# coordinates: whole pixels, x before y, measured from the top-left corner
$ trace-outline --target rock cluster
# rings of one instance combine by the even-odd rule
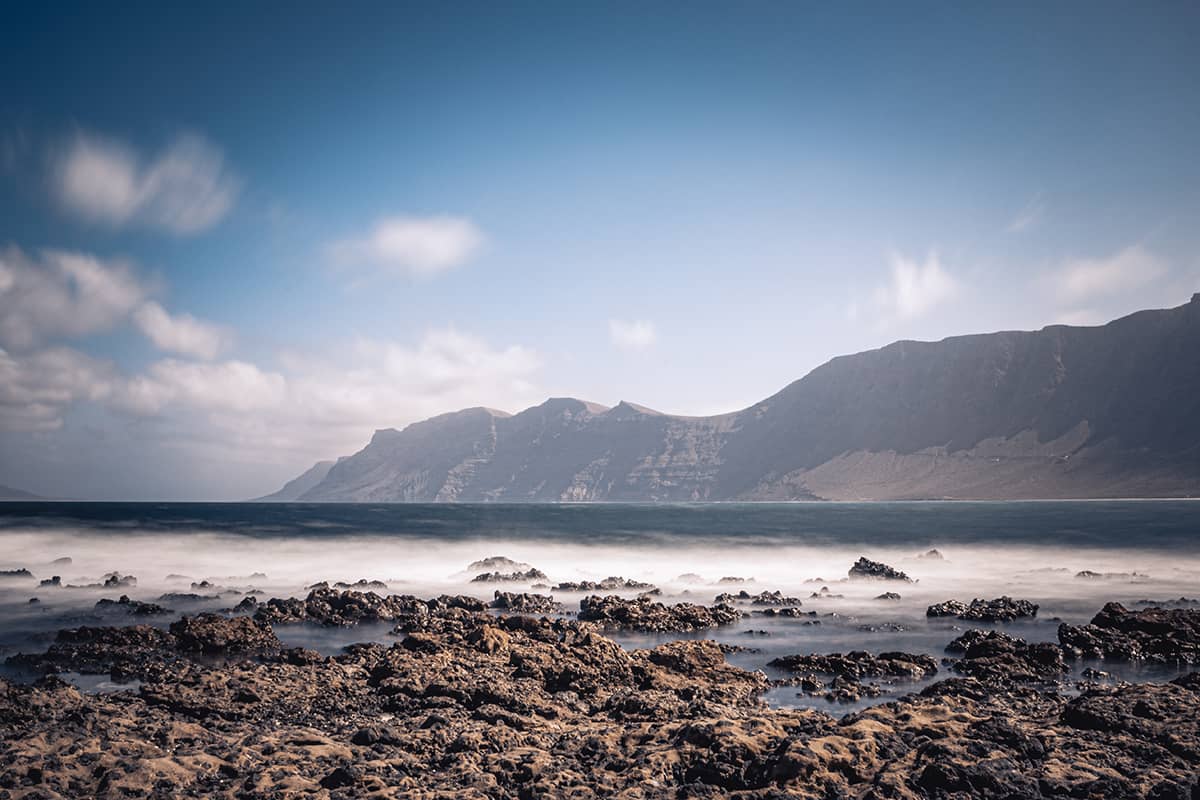
[[[136,616],[153,616],[169,614],[170,610],[157,604],[133,600],[127,595],[121,595],[119,599],[115,601],[107,598],[100,599],[94,606],[97,611],[121,611]]]
[[[495,582],[527,582],[548,580],[546,574],[534,567],[524,571],[517,571],[508,573],[494,572],[481,573],[472,578],[472,582],[482,583]]]
[[[779,591],[763,591],[754,595],[744,589],[735,594],[726,592],[717,595],[714,599],[715,603],[722,604],[747,603],[758,606],[798,606],[802,605],[800,598],[785,596]]]
[[[578,618],[584,621],[592,621],[607,627],[649,632],[685,632],[706,629],[735,622],[741,617],[741,612],[729,605],[720,604],[709,607],[686,603],[667,605],[644,596],[633,599],[611,596],[590,596],[581,600]]]
[[[521,614],[554,614],[562,611],[562,604],[556,601],[550,596],[531,593],[516,593],[504,592],[496,590],[491,606],[495,608]]]
[[[1164,663],[1200,664],[1200,608],[1152,608],[1130,611],[1119,603],[1112,602],[1105,605],[1086,626],[1073,626],[1065,623],[1059,626],[1058,637],[1065,653],[1071,658],[1097,658]]]
[[[888,580],[907,582],[913,582],[911,578],[904,573],[886,564],[870,560],[861,556],[849,570],[848,575],[850,579],[865,579]]]
[[[1012,682],[1057,681],[1067,670],[1061,649],[1054,643],[1030,643],[1001,631],[972,629],[954,640],[945,648],[949,653],[962,653],[962,658],[953,664],[953,671],[987,682]]]
[[[359,644],[329,659],[302,649],[215,661],[204,647],[248,648],[270,641],[262,623],[198,617],[179,629],[193,649],[181,650],[177,634],[141,626],[63,631],[55,644],[67,668],[79,669],[84,659],[121,648],[155,654],[136,691],[87,696],[52,676],[27,686],[0,680],[0,795],[16,797],[226,797],[253,800],[279,797],[644,798],[738,798],[744,800],[856,798],[1192,798],[1200,794],[1200,677],[1194,674],[1169,684],[1093,688],[1072,699],[1040,687],[963,677],[940,681],[906,698],[837,719],[815,710],[768,709],[758,700],[767,678],[729,666],[713,641],[678,641],[649,650],[626,651],[584,621],[472,613],[436,600],[423,602],[428,624],[391,646]],[[920,656],[848,654],[793,666],[836,669],[835,677],[873,673],[932,674]]]
[[[934,675],[938,672],[937,661],[926,655],[891,652],[875,655],[862,651],[853,651],[846,653],[791,655],[773,659],[769,666],[795,673],[800,676],[785,682],[799,686],[806,694],[822,694],[831,701],[844,702],[856,701],[864,697],[878,696],[883,692],[878,683],[866,683],[863,679],[884,679],[890,683],[899,680],[914,681]],[[831,675],[834,679],[827,686],[823,679]]]
[[[306,622],[342,626],[364,623],[387,622],[428,618],[431,613],[442,608],[452,608],[470,612],[483,612],[487,606],[481,601],[467,596],[443,596],[427,601],[408,595],[381,596],[371,592],[360,592],[330,589],[314,589],[305,599],[291,598],[273,598],[258,605],[254,615],[259,621],[273,624]]]
[[[627,579],[617,576],[611,576],[599,581],[563,582],[553,586],[553,590],[563,592],[586,592],[632,590],[652,590],[656,588],[652,584],[631,579]]]
[[[968,605],[956,600],[951,600],[929,606],[925,615],[931,618],[952,616],[963,620],[989,622],[1010,622],[1019,618],[1031,618],[1036,616],[1039,606],[1027,600],[1014,599],[1008,596],[990,600],[975,598]]]

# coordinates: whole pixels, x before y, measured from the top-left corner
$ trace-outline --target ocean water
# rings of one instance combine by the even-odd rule
[[[494,589],[529,590],[529,585],[472,584],[471,561],[500,554],[542,569],[553,583],[619,576],[650,582],[663,590],[662,600],[710,604],[719,592],[778,590],[797,598],[816,618],[786,619],[750,615],[734,625],[693,635],[753,649],[728,655],[730,662],[778,676],[765,664],[777,655],[855,650],[924,652],[940,657],[946,644],[970,625],[953,619],[926,619],[925,607],[944,600],[1011,595],[1041,604],[1037,619],[998,626],[1027,639],[1053,641],[1058,622],[1084,623],[1110,599],[1127,604],[1200,597],[1200,503],[1189,501],[1100,501],[1086,502],[937,503],[615,504],[522,505],[0,503],[0,570],[29,569],[35,579],[0,578],[0,659],[17,652],[43,650],[59,627],[83,624],[131,624],[148,620],[94,609],[97,599],[125,594],[185,613],[230,607],[251,589],[263,597],[302,595],[315,581],[383,580],[392,592],[427,596],[463,593],[490,599]],[[394,641],[388,625],[333,630],[294,625],[277,631],[286,642],[334,652],[352,641]],[[846,581],[847,569],[860,555],[891,564],[917,580],[912,584]],[[119,589],[38,587],[38,580],[59,574],[63,583],[86,587],[112,572],[137,577],[137,587]],[[1178,669],[1112,663],[1100,665],[1117,679],[1166,680]],[[767,695],[771,703],[848,710],[782,686]],[[615,633],[622,645],[641,648],[681,636]],[[217,596],[201,600],[158,599],[171,592]],[[575,610],[582,595],[557,593],[556,598]],[[120,689],[102,681],[80,679],[90,690]],[[902,594],[900,602],[873,599],[888,589]],[[1075,577],[1083,570],[1110,575],[1101,579]],[[812,598],[823,585],[838,598]],[[920,557],[934,547],[944,559]],[[889,691],[912,691],[916,685],[898,685]],[[191,588],[206,579],[213,588]]]

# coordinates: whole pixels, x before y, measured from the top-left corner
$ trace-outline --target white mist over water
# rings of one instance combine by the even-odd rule
[[[968,627],[989,627],[950,619],[926,619],[925,610],[931,603],[1008,595],[1041,604],[1037,619],[998,626],[1029,640],[1054,641],[1059,622],[1085,623],[1109,600],[1132,605],[1143,599],[1160,601],[1200,596],[1200,548],[1065,546],[1024,540],[1010,543],[959,536],[931,537],[919,545],[890,541],[864,545],[756,534],[751,513],[743,536],[620,535],[573,530],[565,536],[523,535],[510,524],[494,535],[440,535],[417,519],[400,532],[370,533],[318,517],[287,525],[259,524],[251,535],[196,519],[166,532],[136,520],[88,524],[12,524],[0,530],[0,570],[28,568],[36,579],[0,579],[0,656],[44,649],[58,628],[82,624],[166,624],[172,619],[100,614],[93,607],[97,599],[127,595],[184,613],[231,608],[251,588],[261,597],[305,596],[309,584],[382,580],[393,593],[430,597],[442,594],[469,594],[489,601],[496,590],[531,591],[531,583],[475,583],[469,563],[498,554],[543,570],[550,584],[618,576],[648,582],[662,589],[661,601],[712,604],[717,593],[776,591],[800,599],[802,610],[817,612],[816,620],[747,616],[735,626],[689,634],[758,650],[732,653],[729,661],[749,669],[763,668],[772,657],[795,653],[903,650],[941,656],[945,645]],[[387,625],[330,630],[301,626],[276,628],[286,644],[316,647],[330,654],[353,641],[396,641]],[[910,574],[916,583],[846,580],[848,568],[862,555]],[[137,577],[136,588],[78,589],[39,587],[37,580],[60,574],[64,584],[92,584],[113,572]],[[1129,665],[1104,665],[1118,677],[1164,679],[1175,673]],[[611,634],[625,646],[651,646],[681,635]],[[822,705],[824,700],[795,697],[795,690],[779,689],[770,696],[772,703]],[[576,610],[583,594],[536,589]],[[219,597],[193,602],[161,595],[191,592]],[[1130,576],[1086,579],[1075,576],[1082,570]],[[900,602],[874,599],[885,590],[902,594]],[[920,557],[931,546],[937,547],[945,560]],[[823,585],[840,598],[812,598]],[[71,565],[51,565],[52,559],[70,557]],[[214,587],[193,589],[190,584],[204,580]]]

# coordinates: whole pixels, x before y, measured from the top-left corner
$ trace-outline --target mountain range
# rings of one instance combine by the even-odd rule
[[[378,430],[363,450],[334,462],[322,462],[265,500],[366,502],[533,501],[739,501],[784,500],[1004,499],[1200,496],[1200,295],[1174,309],[1142,311],[1096,327],[1055,325],[1031,332],[1014,331],[955,337],[936,342],[899,341],[879,349],[833,359],[771,396],[743,410],[711,417],[674,417],[626,401],[610,407],[571,398],[555,398],[515,414],[479,407],[445,414],[398,429]]]

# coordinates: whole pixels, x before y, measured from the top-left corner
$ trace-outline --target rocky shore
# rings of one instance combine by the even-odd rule
[[[303,598],[247,603],[240,615],[202,614],[180,618],[166,629],[144,625],[63,629],[44,652],[16,657],[13,664],[45,676],[25,685],[0,680],[0,798],[150,797],[661,798],[1145,798],[1171,800],[1200,797],[1200,672],[1165,683],[1067,686],[1063,681],[1067,661],[1089,655],[1193,664],[1200,643],[1200,610],[1107,606],[1086,626],[1060,626],[1058,643],[1029,643],[1001,631],[969,629],[950,643],[945,661],[904,653],[794,654],[774,665],[794,678],[774,681],[804,690],[869,692],[874,680],[944,678],[909,696],[836,719],[822,710],[769,708],[762,699],[772,680],[728,664],[721,647],[708,640],[673,641],[650,649],[626,650],[604,634],[607,627],[657,631],[700,630],[739,618],[735,605],[666,605],[648,598],[586,597],[577,618],[528,616],[560,610],[552,597],[496,592],[491,608],[475,598],[445,596],[429,599],[321,587]],[[347,626],[365,621],[394,624],[395,643],[352,645],[334,657],[283,645],[275,628],[284,625]],[[69,670],[140,681],[127,691],[85,695],[55,675]]]

